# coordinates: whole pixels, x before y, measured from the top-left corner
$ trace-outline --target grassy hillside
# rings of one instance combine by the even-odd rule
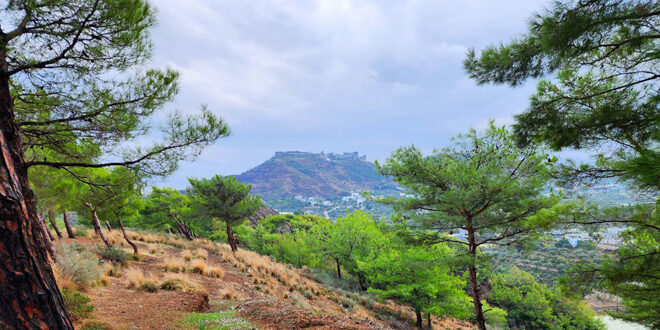
[[[102,242],[93,235],[93,231],[79,228],[77,239],[62,239],[57,242],[57,261],[55,267],[58,284],[65,292],[68,307],[79,329],[217,329],[286,329],[311,327],[323,329],[410,328],[414,319],[413,311],[389,301],[379,302],[369,295],[343,291],[313,280],[306,269],[299,269],[275,262],[271,258],[241,249],[233,255],[229,246],[203,239],[188,242],[178,237],[133,231],[128,232],[130,238],[136,241],[141,251],[138,258],[132,258],[120,232],[116,230],[106,234],[116,248],[112,249],[101,248]],[[436,328],[469,329],[471,325],[451,320],[435,320]]]

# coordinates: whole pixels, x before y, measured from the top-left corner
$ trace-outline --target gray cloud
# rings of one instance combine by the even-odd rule
[[[209,176],[215,174],[236,174],[257,165],[279,150],[326,151],[358,151],[367,155],[369,159],[384,159],[395,147],[414,144],[426,150],[445,145],[450,137],[471,127],[483,127],[491,117],[501,124],[511,123],[513,114],[523,111],[534,83],[516,89],[500,86],[476,86],[462,71],[462,61],[469,46],[479,48],[513,38],[525,30],[527,19],[546,5],[548,1],[450,1],[412,0],[372,1],[322,0],[312,1],[258,0],[244,1],[160,0],[153,3],[158,9],[159,24],[153,35],[156,50],[152,65],[174,67],[182,73],[181,93],[171,107],[186,111],[196,110],[201,102],[228,120],[234,135],[205,151],[197,162],[183,164],[181,169],[165,182],[178,187],[185,186],[185,176]]]

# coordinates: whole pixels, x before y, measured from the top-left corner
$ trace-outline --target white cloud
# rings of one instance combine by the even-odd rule
[[[235,135],[203,154],[203,163],[183,166],[182,171],[197,171],[202,175],[239,173],[271,156],[276,150],[339,151],[357,151],[368,154],[370,159],[383,158],[399,145],[414,143],[424,148],[443,146],[453,134],[484,124],[490,117],[506,121],[525,107],[531,88],[478,87],[463,74],[462,61],[467,49],[506,41],[525,31],[527,18],[544,6],[544,1],[363,0],[257,0],[245,1],[159,0],[153,2],[159,11],[159,26],[154,30],[155,66],[173,66],[182,73],[181,93],[173,106],[184,111],[196,110],[201,102],[228,120]],[[171,180],[176,185],[183,185],[180,174]]]

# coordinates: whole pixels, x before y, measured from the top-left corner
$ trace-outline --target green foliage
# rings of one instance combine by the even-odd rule
[[[490,282],[492,288],[487,298],[488,302],[507,311],[507,325],[512,328],[519,329],[603,329],[603,325],[595,318],[595,313],[583,303],[566,299],[536,281],[532,275],[513,267],[508,272],[496,274]]]
[[[99,246],[96,251],[102,259],[110,261],[118,264],[125,265],[131,257],[131,255],[122,249],[113,247],[103,247]]]
[[[74,233],[76,237],[87,237],[88,235],[88,233],[86,229],[80,227],[76,227],[74,230]]]
[[[374,220],[372,216],[361,211],[357,211],[337,219],[333,225],[327,222],[319,222],[317,226],[312,227],[308,242],[312,247],[314,251],[324,257],[329,261],[334,263],[339,277],[341,277],[341,268],[358,277],[359,282],[362,288],[366,289],[365,275],[358,267],[358,260],[366,257],[370,254],[386,244],[386,238],[379,224]]]
[[[392,204],[398,213],[395,219],[400,225],[411,230],[416,239],[427,244],[447,242],[465,247],[456,259],[466,263],[470,272],[470,282],[475,305],[475,317],[481,328],[485,323],[477,293],[479,289],[477,268],[483,268],[478,250],[483,244],[499,244],[529,247],[541,230],[549,228],[551,224],[547,217],[541,218],[531,217],[537,213],[558,203],[557,196],[543,196],[543,191],[550,177],[552,160],[534,146],[518,148],[511,134],[503,127],[497,127],[491,122],[489,128],[481,134],[473,130],[454,139],[454,146],[436,150],[431,155],[425,156],[414,146],[397,149],[383,166],[378,164],[380,172],[391,177],[410,191],[406,197],[383,199],[384,203]],[[444,236],[461,230],[467,231],[467,240]]]
[[[188,196],[173,188],[162,188],[154,187],[145,200],[140,212],[141,217],[139,223],[135,224],[142,228],[158,230],[160,231],[175,230],[178,225],[174,219],[175,215],[181,217],[183,222],[187,223],[191,222],[192,217],[189,217],[191,210],[190,201]]]
[[[150,280],[147,280],[140,284],[137,288],[138,291],[142,291],[151,293],[155,293],[158,292],[161,287],[156,283]]]
[[[94,309],[94,306],[90,304],[90,299],[83,293],[79,291],[68,289],[62,289],[61,291],[62,297],[66,311],[74,322],[77,321],[88,318],[92,313]]]
[[[61,242],[57,245],[56,249],[58,258],[56,263],[60,276],[67,278],[73,281],[79,289],[85,289],[91,286],[102,278],[103,271],[99,264],[99,259],[93,254],[83,249],[80,245]]]
[[[185,287],[183,281],[180,279],[174,278],[170,278],[163,281],[160,285],[160,289],[171,291],[182,291]]]
[[[471,313],[471,299],[465,294],[465,282],[459,277],[452,274],[452,266],[449,261],[453,251],[443,244],[437,244],[429,247],[417,246],[393,246],[376,251],[369,257],[359,261],[359,268],[366,274],[371,286],[368,290],[384,298],[391,298],[403,303],[411,305],[414,309],[440,316],[452,316],[464,319],[468,318]]]
[[[238,225],[256,212],[261,204],[260,199],[256,196],[250,195],[251,186],[241,183],[234,177],[228,176],[224,177],[217,175],[209,179],[199,179],[189,178],[189,182],[191,186],[187,190],[188,195],[190,196],[191,202],[198,214],[202,214],[216,220],[223,221],[232,226]]]
[[[465,64],[467,72],[480,83],[505,83],[517,85],[530,78],[539,78],[555,73],[553,78],[539,81],[537,91],[532,95],[529,108],[518,117],[514,129],[521,145],[538,140],[558,150],[565,148],[598,150],[596,162],[578,165],[571,161],[561,169],[566,182],[614,178],[631,182],[635,187],[657,191],[660,187],[660,91],[658,87],[660,62],[658,54],[657,27],[660,23],[660,4],[656,1],[631,1],[599,0],[586,2],[565,1],[553,3],[551,9],[533,18],[528,31],[522,38],[501,46],[487,48],[478,57],[474,51],[469,52]],[[595,284],[612,294],[622,296],[629,306],[625,315],[617,315],[654,327],[660,326],[657,314],[660,298],[649,296],[649,292],[657,292],[659,285],[654,267],[644,268],[639,265],[657,265],[659,246],[658,206],[633,207],[625,217],[613,216],[606,210],[591,209],[576,213],[570,221],[592,225],[597,224],[622,223],[634,229],[616,256],[601,266],[577,265],[580,272],[590,276],[578,276],[567,292],[584,292]],[[577,283],[585,284],[582,289],[575,287]]]
[[[660,5],[652,1],[632,1],[598,0],[586,3],[570,1],[555,2],[549,10],[532,18],[529,29],[523,37],[507,44],[487,48],[478,55],[473,51],[469,51],[465,64],[468,74],[480,83],[507,83],[515,86],[530,78],[540,78],[555,72],[554,80],[541,80],[526,112],[518,116],[515,131],[521,143],[539,140],[547,143],[556,149],[596,147],[606,143],[609,152],[601,154],[596,164],[577,167],[569,171],[576,175],[590,177],[620,177],[634,180],[642,186],[660,188],[657,175],[660,171],[660,151],[657,143],[660,138],[658,127],[660,94],[657,86],[660,63],[657,53],[657,32],[653,27],[660,24],[658,12]]]
[[[255,327],[246,320],[236,315],[236,311],[231,310],[217,313],[191,313],[184,316],[183,321],[185,326],[203,330],[220,330],[243,329],[252,329]]]
[[[247,184],[243,184],[234,177],[217,175],[209,179],[199,179],[190,178],[188,179],[191,186],[186,190],[195,213],[200,220],[204,221],[204,227],[209,228],[215,228],[219,227],[218,221],[226,223],[228,243],[235,249],[235,244],[232,227],[239,225],[257,212],[261,204],[260,197],[250,194],[251,186]]]

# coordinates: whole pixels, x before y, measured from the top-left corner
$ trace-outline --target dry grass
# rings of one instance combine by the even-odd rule
[[[127,288],[137,288],[141,286],[146,280],[146,278],[142,270],[138,268],[130,268],[125,272],[125,276],[128,282]]]
[[[236,296],[233,290],[229,289],[224,289],[220,291],[220,296],[224,299],[228,300],[232,300],[236,298]]]
[[[217,267],[209,267],[207,271],[207,275],[211,277],[218,278],[222,278],[224,274],[224,272],[221,268]]]
[[[151,244],[148,248],[148,252],[153,255],[159,254],[158,253],[158,248],[156,246],[152,245]]]
[[[202,248],[199,248],[192,251],[192,255],[200,259],[207,260],[208,258],[208,252],[207,250]]]
[[[187,261],[191,261],[192,257],[192,252],[188,250],[183,250],[180,252],[180,256]]]
[[[165,271],[178,273],[179,272],[185,272],[186,268],[185,266],[185,262],[180,259],[176,258],[174,259],[167,259],[164,264],[163,266],[164,266]]]
[[[204,275],[207,274],[208,268],[207,270],[207,266],[205,262],[200,260],[194,260],[191,265],[191,271],[197,273]]]

